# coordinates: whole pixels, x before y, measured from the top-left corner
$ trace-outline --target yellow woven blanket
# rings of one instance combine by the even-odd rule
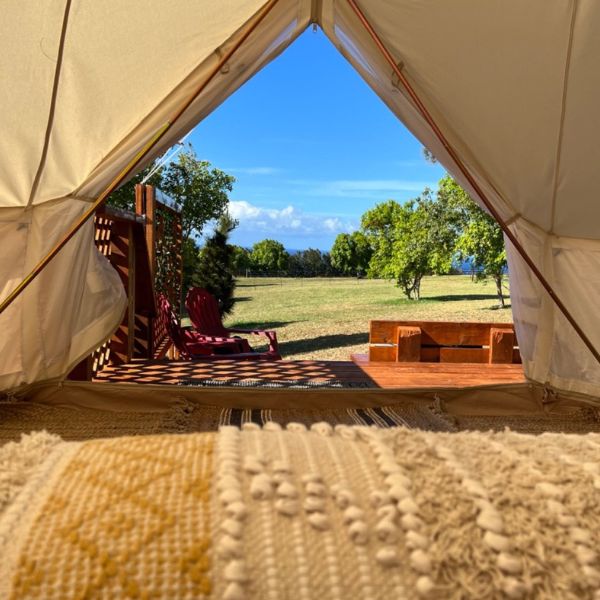
[[[550,434],[534,437],[511,433],[435,433],[404,429],[379,430],[365,427],[331,426],[321,423],[310,429],[291,423],[285,431],[275,424],[223,428],[219,433],[129,437],[70,444],[41,432],[0,448],[0,597],[19,599],[112,598],[326,599],[473,598],[599,598],[600,587],[600,434],[573,436]]]

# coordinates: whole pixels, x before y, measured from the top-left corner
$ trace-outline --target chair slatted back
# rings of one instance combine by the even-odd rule
[[[181,332],[181,325],[179,320],[172,307],[170,302],[166,296],[162,294],[159,294],[157,300],[161,321],[166,324],[167,331],[175,347],[182,357],[188,358],[189,354]]]
[[[222,322],[217,300],[211,293],[202,288],[191,287],[188,292],[185,303],[190,318],[196,331],[202,335],[218,337],[228,337],[228,332],[225,328]]]

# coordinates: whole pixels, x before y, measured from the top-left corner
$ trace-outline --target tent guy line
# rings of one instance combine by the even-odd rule
[[[397,63],[354,0],[346,0],[385,59],[389,64],[421,114],[445,149],[474,190],[481,201],[500,226],[506,236],[531,270],[559,309],[600,365],[600,353],[575,319],[531,258],[478,184],[445,136],[439,128],[429,111],[421,100]]]
[[[0,313],[1,315],[35,279],[69,241],[93,215],[96,211],[136,167],[160,141],[210,83],[273,9],[280,0],[270,0],[257,15],[254,21],[229,51],[225,52],[208,76],[176,112],[173,117],[157,130],[151,138],[106,188],[49,252],[39,261],[31,271],[0,304]],[[61,37],[63,41],[66,34],[66,18],[64,19]]]

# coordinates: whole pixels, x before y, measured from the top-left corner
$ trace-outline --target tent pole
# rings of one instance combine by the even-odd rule
[[[262,8],[253,22],[234,45],[221,58],[208,76],[168,121],[155,132],[151,138],[119,174],[112,181],[107,187],[55,245],[35,266],[32,270],[6,298],[0,304],[0,315],[4,312],[12,303],[32,282],[43,270],[47,265],[93,215],[97,210],[135,168],[139,163],[164,136],[205,89],[219,72],[263,21],[280,0],[270,0]]]
[[[449,142],[446,138],[404,74],[362,11],[354,0],[346,0],[396,75],[417,108],[436,136],[487,209],[497,222],[508,239],[531,270],[564,316],[574,329],[596,360],[600,365],[600,353],[590,340],[533,261],[492,204]]]

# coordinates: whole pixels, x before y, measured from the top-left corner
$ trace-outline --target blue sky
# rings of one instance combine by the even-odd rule
[[[237,180],[231,195],[231,212],[241,223],[232,235],[232,242],[247,247],[267,237],[279,240],[289,249],[317,248],[329,251],[337,234],[358,228],[361,215],[376,204],[391,198],[401,201],[417,196],[426,186],[434,187],[443,174],[443,168],[424,161],[421,145],[393,115],[320,31],[307,30],[290,48],[253,78],[195,128],[189,138],[199,157],[235,176]]]

